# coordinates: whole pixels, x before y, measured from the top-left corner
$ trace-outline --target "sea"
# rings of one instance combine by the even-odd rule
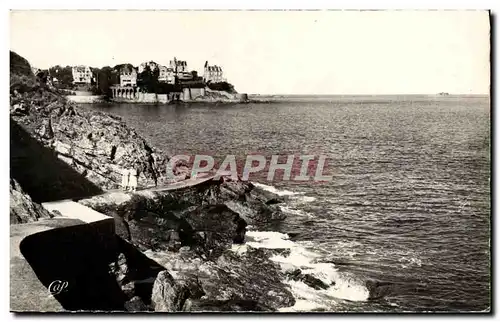
[[[266,172],[249,177],[258,187],[282,195],[286,200],[280,207],[287,217],[284,221],[248,231],[246,245],[271,248],[290,248],[290,255],[271,257],[285,270],[299,268],[331,285],[328,289],[316,290],[299,281],[286,280],[297,301],[295,305],[281,311],[390,312],[428,312],[489,311],[491,307],[491,194],[491,155],[490,98],[486,96],[401,95],[397,96],[259,96],[265,103],[231,104],[186,104],[164,105],[109,104],[84,106],[118,115],[153,145],[172,155],[207,154],[220,161],[227,155],[235,155],[237,160],[245,160],[247,154],[262,154],[268,159],[273,155],[325,155],[327,160],[324,172],[332,176],[331,182],[283,180],[279,175],[268,181]]]

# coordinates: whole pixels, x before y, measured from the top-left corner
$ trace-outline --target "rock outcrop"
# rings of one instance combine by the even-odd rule
[[[18,55],[17,53],[10,51],[10,71],[11,75],[13,74],[17,75],[30,77],[34,77],[31,67],[28,61],[24,58]]]
[[[37,102],[33,102],[21,96],[18,102],[12,103],[13,109],[12,119],[20,125],[44,146],[54,151],[57,157],[89,181],[102,189],[111,189],[120,187],[122,168],[135,168],[140,170],[139,181],[145,185],[153,185],[164,180],[163,173],[166,166],[167,157],[153,148],[133,130],[127,127],[123,121],[118,117],[98,112],[93,112],[75,108],[71,103],[52,102],[45,106],[39,106]]]
[[[194,255],[187,249],[182,248],[180,252],[159,253],[148,251],[144,253],[157,261],[169,271],[176,281],[184,281],[183,285],[184,289],[183,310],[188,311],[274,311],[280,308],[294,305],[295,300],[287,287],[283,284],[284,276],[277,264],[271,261],[261,250],[247,247],[247,252],[238,253],[228,249],[215,260],[205,261]],[[167,303],[171,303],[171,296],[155,295],[156,291],[161,293],[160,285],[171,285],[171,280],[156,280],[158,286],[153,289],[153,295],[158,301],[165,298]]]
[[[32,222],[39,220],[41,218],[49,218],[54,217],[50,213],[39,204],[32,201],[31,197],[24,192],[17,181],[11,178],[10,181],[10,224],[18,224]]]
[[[247,224],[257,227],[278,219],[283,219],[284,215],[276,204],[267,205],[268,196],[259,193],[251,183],[237,181],[220,181],[208,181],[199,185],[178,190],[168,191],[155,191],[139,192],[133,195],[120,192],[83,199],[78,202],[97,211],[115,218],[117,234],[124,239],[130,241],[142,250],[151,249],[156,250],[177,249],[182,246],[190,246],[207,257],[218,256],[221,250],[229,247],[233,243],[243,243]]]
[[[297,281],[301,281],[308,286],[317,290],[326,289],[327,289],[332,285],[328,285],[321,280],[315,277],[310,274],[304,274],[300,269],[296,269],[286,274],[289,279]]]
[[[154,283],[152,293],[152,301],[155,312],[165,312],[188,311],[190,307],[190,303],[187,299],[199,299],[204,293],[200,285],[196,279],[192,277],[190,277],[179,279],[175,279],[166,271],[164,271],[159,273]]]
[[[187,102],[202,102],[207,103],[205,102],[214,103],[248,103],[248,98],[246,94],[230,93],[225,91],[219,90],[212,90],[207,87],[205,90],[205,95],[196,97],[192,100],[187,100]]]

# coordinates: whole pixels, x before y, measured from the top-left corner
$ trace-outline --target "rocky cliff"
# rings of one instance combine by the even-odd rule
[[[18,224],[32,222],[36,221],[41,218],[50,218],[54,216],[46,210],[39,204],[32,201],[31,197],[24,192],[17,181],[11,178],[10,181],[10,224]]]
[[[97,276],[112,277],[120,289],[99,294],[118,294],[109,307],[117,310],[144,311],[221,311],[275,310],[281,307],[293,305],[294,299],[282,281],[283,277],[278,267],[272,263],[264,252],[255,249],[241,255],[231,250],[235,245],[244,243],[246,230],[249,225],[256,227],[285,218],[275,203],[281,202],[277,196],[266,194],[247,182],[232,181],[228,178],[174,191],[106,192],[119,186],[122,168],[140,168],[140,181],[148,185],[161,184],[168,180],[161,175],[169,160],[168,156],[153,147],[117,117],[80,108],[68,101],[55,89],[43,84],[27,73],[22,59],[16,59],[17,64],[11,65],[10,109],[11,125],[11,225],[51,217],[37,202],[70,198],[114,218],[118,248],[115,253],[97,256],[101,260],[92,272]],[[175,168],[181,179],[187,177],[187,168],[181,165]],[[97,303],[93,301],[82,303],[81,309],[92,309]],[[65,308],[78,309],[78,302],[73,301]],[[102,262],[108,265],[104,272]]]

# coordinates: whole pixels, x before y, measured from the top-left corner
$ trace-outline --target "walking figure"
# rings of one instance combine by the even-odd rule
[[[137,170],[134,168],[133,168],[131,169],[130,170],[129,185],[130,191],[134,191],[135,193],[137,186],[138,181],[137,178]]]
[[[122,172],[122,184],[121,182],[122,190],[126,191],[127,189],[128,191],[129,183],[129,169],[123,169]]]

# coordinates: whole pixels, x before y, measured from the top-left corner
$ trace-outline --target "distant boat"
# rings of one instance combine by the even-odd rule
[[[450,94],[446,92],[441,92],[437,95],[442,96],[447,96]]]

